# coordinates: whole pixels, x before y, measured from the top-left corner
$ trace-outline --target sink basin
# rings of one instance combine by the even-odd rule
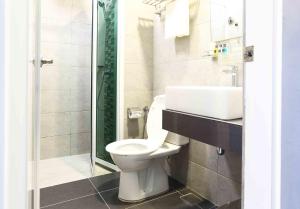
[[[171,86],[166,88],[166,108],[172,110],[184,112],[225,120],[230,120],[235,119],[242,118],[243,112],[243,92],[242,87],[213,87],[209,86],[205,87],[201,86]]]

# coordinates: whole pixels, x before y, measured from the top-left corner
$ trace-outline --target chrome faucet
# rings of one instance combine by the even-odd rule
[[[227,74],[231,74],[232,76],[232,86],[237,87],[238,85],[238,66],[232,65],[227,66],[231,68],[232,69],[224,69],[223,72]]]

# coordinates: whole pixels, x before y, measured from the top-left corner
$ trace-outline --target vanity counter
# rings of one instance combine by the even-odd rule
[[[188,113],[175,111],[167,109],[168,110],[163,110],[163,129],[170,131],[183,136],[214,146],[219,147],[232,152],[242,153],[242,128],[243,123],[242,119],[232,120],[228,120],[228,121],[205,117]]]

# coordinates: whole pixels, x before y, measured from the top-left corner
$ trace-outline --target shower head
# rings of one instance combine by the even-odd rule
[[[101,8],[105,9],[105,3],[100,1],[98,1],[98,6],[103,7]]]

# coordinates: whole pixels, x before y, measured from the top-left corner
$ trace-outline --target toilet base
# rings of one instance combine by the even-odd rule
[[[166,172],[163,167],[164,160],[160,159],[156,159],[151,162],[149,167],[145,169],[134,172],[125,172],[121,171],[120,179],[119,194],[119,200],[126,202],[138,202],[151,197],[167,192],[169,190],[168,177]]]

